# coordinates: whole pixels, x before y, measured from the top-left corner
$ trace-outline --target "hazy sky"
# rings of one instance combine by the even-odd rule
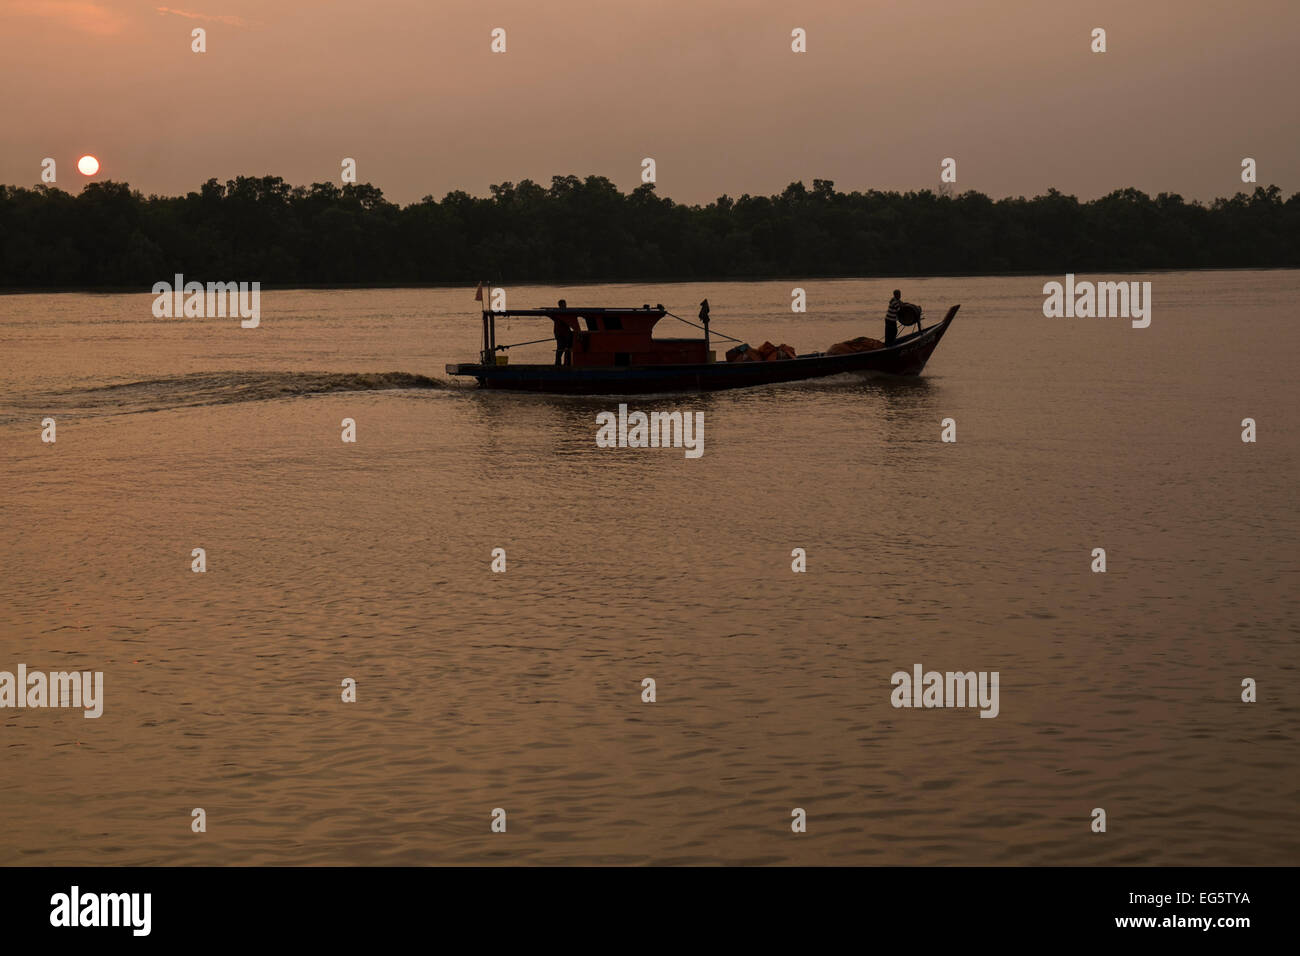
[[[359,176],[401,203],[458,189],[486,195],[488,184],[530,178],[547,185],[552,174],[604,174],[626,191],[639,184],[642,157],[655,158],[659,193],[684,202],[779,191],[793,180],[832,179],[841,190],[938,188],[941,159],[957,159],[957,187],[996,195],[1033,195],[1053,186],[1088,199],[1124,185],[1204,199],[1253,188],[1240,182],[1241,158],[1257,159],[1259,183],[1300,191],[1297,94],[1300,0],[1004,0],[1000,2],[809,0],[174,0],[176,7],[132,0],[0,0],[0,183],[39,183],[41,158],[57,159],[59,187],[75,191],[86,181],[74,168],[82,152],[100,157],[101,174],[149,193],[185,193],[211,177],[277,174],[296,184],[339,179],[342,158],[356,158]],[[1090,53],[1092,28],[1106,29],[1108,53]],[[191,29],[207,29],[207,53],[191,53]],[[491,30],[506,29],[507,53],[490,53]],[[793,28],[806,29],[808,53],[790,52]]]

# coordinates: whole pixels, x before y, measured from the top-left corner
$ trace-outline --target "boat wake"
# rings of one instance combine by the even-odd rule
[[[192,407],[264,401],[337,392],[447,389],[446,383],[426,376],[403,372],[367,373],[355,372],[201,372],[172,377],[57,391],[23,397],[19,405],[9,407],[12,411],[93,415],[129,414]]]

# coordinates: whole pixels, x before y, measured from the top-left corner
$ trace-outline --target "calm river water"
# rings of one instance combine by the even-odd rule
[[[0,709],[0,855],[7,864],[749,863],[844,864],[1294,864],[1300,854],[1296,464],[1300,272],[1214,272],[1122,277],[1152,281],[1153,323],[1043,317],[1043,277],[906,279],[902,293],[936,317],[958,301],[963,309],[920,380],[831,380],[709,395],[630,399],[633,409],[703,411],[705,450],[596,448],[595,415],[620,401],[490,394],[447,381],[444,363],[474,360],[480,332],[471,290],[265,291],[257,330],[230,319],[154,319],[151,295],[0,295],[0,671],[103,671],[103,716],[86,720],[79,709]],[[509,305],[661,303],[687,317],[708,296],[715,330],[810,351],[862,333],[879,337],[892,281],[841,281],[509,288]],[[1000,673],[998,717],[969,708],[894,709],[891,674],[923,669]],[[497,333],[502,343],[548,336],[550,326],[516,319]],[[808,289],[808,314],[790,313],[793,286]],[[551,358],[545,345],[512,353],[512,362]],[[1106,549],[1107,573],[1091,572],[1093,548]],[[807,811],[807,833],[791,832],[793,809]],[[956,420],[956,443],[939,441],[944,418]],[[507,811],[506,833],[490,832],[494,808]],[[1258,442],[1240,440],[1245,417],[1256,419]],[[57,442],[41,442],[43,418],[55,418]],[[793,549],[806,549],[807,573],[792,573]],[[1243,679],[1257,681],[1257,703],[1241,701]],[[191,571],[193,548],[206,549],[206,573]],[[1107,832],[1092,833],[1093,808],[1106,810]],[[342,419],[355,420],[357,442],[341,442]],[[506,550],[506,573],[490,570],[494,548]],[[206,811],[207,832],[191,832],[193,809]],[[341,701],[343,679],[356,680],[356,703]],[[666,319],[660,334],[695,333]]]

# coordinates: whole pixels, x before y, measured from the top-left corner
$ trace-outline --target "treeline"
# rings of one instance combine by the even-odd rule
[[[291,186],[278,176],[209,181],[184,197],[143,196],[122,182],[91,183],[77,196],[49,187],[0,187],[0,287],[148,287],[179,272],[196,281],[258,280],[267,285],[445,283],[721,278],[936,275],[1017,272],[1067,273],[1187,268],[1300,266],[1300,193],[1284,200],[1276,185],[1201,204],[1164,192],[1153,198],[1131,187],[1085,203],[1052,189],[1044,196],[995,200],[976,192],[838,192],[828,180],[792,184],[777,196],[722,197],[706,206],[685,206],[657,195],[650,184],[624,194],[605,177],[556,176],[548,188],[528,180],[497,185],[483,199],[460,191],[400,207],[370,184]]]

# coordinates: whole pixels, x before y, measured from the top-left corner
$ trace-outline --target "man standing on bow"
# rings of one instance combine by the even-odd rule
[[[900,310],[902,303],[900,290],[894,289],[892,298],[889,303],[885,323],[885,346],[893,345],[897,337],[897,324]]]

